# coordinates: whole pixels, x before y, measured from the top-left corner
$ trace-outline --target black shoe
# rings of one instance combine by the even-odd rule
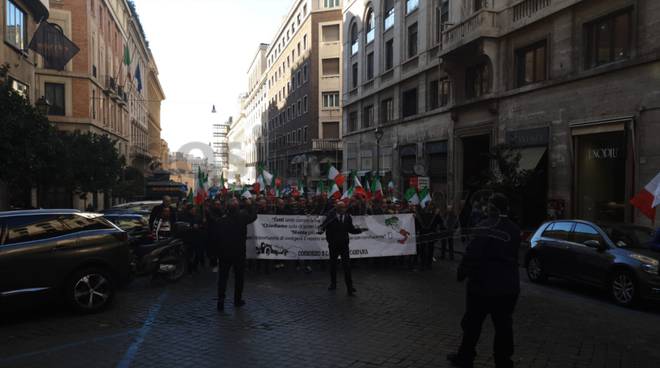
[[[219,301],[217,304],[217,308],[218,312],[223,312],[224,310],[224,301]]]
[[[239,308],[240,307],[244,306],[246,303],[245,301],[241,299],[242,300],[238,300],[234,302],[235,307]]]
[[[331,284],[328,288],[329,291],[333,291],[336,290],[337,286],[336,288],[336,284]]]
[[[447,355],[447,359],[453,366],[461,368],[473,368],[473,362],[463,357],[457,353],[452,353]]]

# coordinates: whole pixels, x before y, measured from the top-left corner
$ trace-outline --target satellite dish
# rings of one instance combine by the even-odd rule
[[[413,169],[415,174],[418,176],[425,176],[426,172],[424,165],[420,164],[416,164]]]

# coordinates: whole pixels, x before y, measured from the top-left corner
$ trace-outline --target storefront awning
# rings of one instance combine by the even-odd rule
[[[519,171],[528,170],[535,170],[547,150],[547,147],[530,147],[517,150],[521,154],[521,158],[519,164]]]

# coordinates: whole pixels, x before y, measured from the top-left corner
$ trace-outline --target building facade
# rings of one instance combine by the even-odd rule
[[[341,75],[342,25],[341,0],[295,0],[266,52],[267,121],[263,129],[265,148],[264,166],[293,185],[299,180],[305,180],[308,186],[322,178],[329,165],[341,166],[341,105],[339,99],[341,88]]]
[[[8,83],[17,91],[34,104],[40,96],[36,89],[35,76],[37,56],[33,51],[28,49],[29,43],[37,28],[39,21],[49,19],[49,0],[1,0],[0,5],[0,13],[1,25],[0,34],[2,41],[0,48],[0,65],[8,64]]]
[[[656,86],[660,76],[659,2],[650,0],[543,0],[505,1],[390,0],[368,2],[348,2],[344,8],[344,116],[345,164],[349,169],[374,170],[373,152],[380,149],[380,169],[389,169],[403,191],[412,176],[430,177],[432,190],[440,197],[458,203],[470,200],[483,184],[491,163],[486,155],[496,146],[505,144],[520,156],[519,167],[533,173],[521,196],[520,220],[529,229],[550,217],[571,217],[602,221],[648,223],[627,201],[660,171],[660,146],[653,140],[659,132],[660,97]],[[380,144],[376,144],[376,127],[383,132]]]
[[[214,153],[213,172],[213,179],[218,180],[221,178],[228,179],[229,163],[229,143],[228,139],[229,129],[233,122],[233,117],[229,117],[228,121],[221,123],[214,123],[212,128],[213,130],[213,135],[212,148]],[[214,117],[216,112],[214,105],[213,109]]]

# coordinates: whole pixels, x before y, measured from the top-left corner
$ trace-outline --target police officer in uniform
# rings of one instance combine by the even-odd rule
[[[518,253],[521,240],[519,227],[508,218],[509,207],[507,198],[500,194],[493,194],[488,201],[488,218],[478,225],[479,230],[475,238],[468,246],[458,270],[458,281],[467,280],[466,310],[462,321],[463,337],[461,345],[457,353],[448,355],[448,359],[454,366],[471,368],[476,354],[475,348],[479,339],[484,319],[490,314],[495,329],[494,358],[496,367],[501,368],[513,367],[512,355],[514,351],[512,317],[520,291]]]

